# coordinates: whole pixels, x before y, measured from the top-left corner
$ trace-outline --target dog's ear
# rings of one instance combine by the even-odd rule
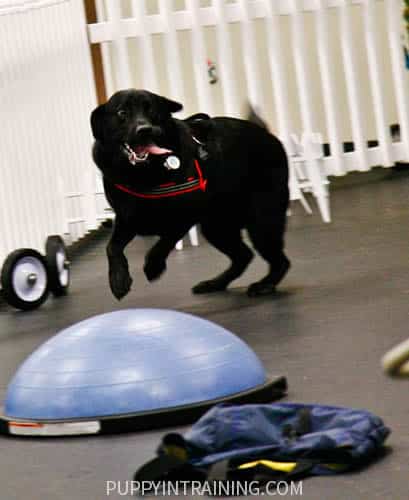
[[[104,104],[97,107],[91,114],[90,120],[92,132],[95,139],[99,141],[104,141],[105,118],[106,112],[105,104]]]
[[[191,131],[195,138],[203,142],[207,141],[210,134],[214,127],[214,124],[210,116],[204,113],[197,113],[185,119],[184,121],[189,127]]]
[[[182,104],[164,97],[160,97],[161,101],[161,105],[163,105],[167,110],[170,114],[180,111],[184,108]]]

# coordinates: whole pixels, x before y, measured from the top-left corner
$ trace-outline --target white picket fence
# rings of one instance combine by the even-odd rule
[[[322,161],[327,175],[341,175],[354,170],[366,171],[375,165],[392,166],[396,161],[409,159],[409,82],[403,59],[402,40],[402,18],[403,2],[399,0],[240,0],[186,1],[160,0],[156,2],[141,0],[97,0],[99,22],[89,26],[89,41],[102,44],[106,80],[109,94],[120,88],[135,87],[144,88],[163,93],[186,104],[185,114],[199,111],[238,116],[247,98],[259,109],[277,134],[288,146],[291,154],[291,134],[320,133],[331,148],[331,155]],[[208,85],[207,62],[208,57],[216,62],[219,78],[218,85]],[[402,139],[393,143],[388,127],[393,123],[400,123]],[[346,154],[342,147],[343,141],[353,141],[355,150]],[[367,148],[368,140],[378,140],[378,147]]]
[[[89,48],[90,43],[101,44],[107,93],[126,87],[147,88],[185,103],[183,116],[200,111],[212,114],[242,116],[248,99],[257,107],[272,129],[285,143],[295,165],[299,162],[297,187],[304,186],[302,176],[307,173],[309,188],[325,206],[326,175],[341,175],[354,170],[367,170],[376,165],[391,166],[397,161],[409,161],[409,84],[402,51],[402,1],[395,0],[97,0],[98,22],[87,27],[81,0],[0,0],[0,108],[1,112],[0,253],[0,265],[8,253],[16,248],[29,247],[41,250],[48,234],[61,234],[72,242],[96,227],[105,214],[106,205],[90,154],[92,139],[89,126],[89,115],[96,103]],[[317,132],[330,147],[330,156],[317,158],[315,144],[300,152],[291,137],[314,137]],[[218,82],[210,86],[207,59],[215,62]],[[393,142],[388,127],[393,123],[400,123],[400,137]],[[354,150],[345,153],[341,144],[345,141],[354,142]],[[375,139],[378,146],[369,148],[366,143]]]

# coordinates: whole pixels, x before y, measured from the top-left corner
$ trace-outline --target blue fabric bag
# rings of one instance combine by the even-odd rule
[[[378,455],[390,431],[378,417],[364,410],[310,404],[276,403],[272,404],[238,405],[223,405],[215,406],[200,418],[184,436],[174,433],[166,434],[158,450],[158,457],[146,464],[134,474],[136,480],[210,479],[235,479],[252,480],[256,477],[287,479],[296,476],[334,474],[361,467],[369,463]]]

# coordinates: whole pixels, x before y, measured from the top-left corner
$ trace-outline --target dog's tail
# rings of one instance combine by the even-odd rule
[[[267,130],[269,130],[269,126],[267,124],[260,116],[260,115],[254,106],[252,105],[250,101],[247,104],[247,120],[254,124],[255,124]]]

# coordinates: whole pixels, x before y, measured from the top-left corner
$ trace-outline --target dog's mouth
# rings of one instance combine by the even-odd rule
[[[127,143],[123,143],[123,152],[127,155],[129,162],[133,165],[139,164],[143,163],[147,161],[150,155],[163,155],[172,153],[172,151],[166,148],[160,147],[153,143],[151,144],[142,146],[140,145],[132,147]]]

